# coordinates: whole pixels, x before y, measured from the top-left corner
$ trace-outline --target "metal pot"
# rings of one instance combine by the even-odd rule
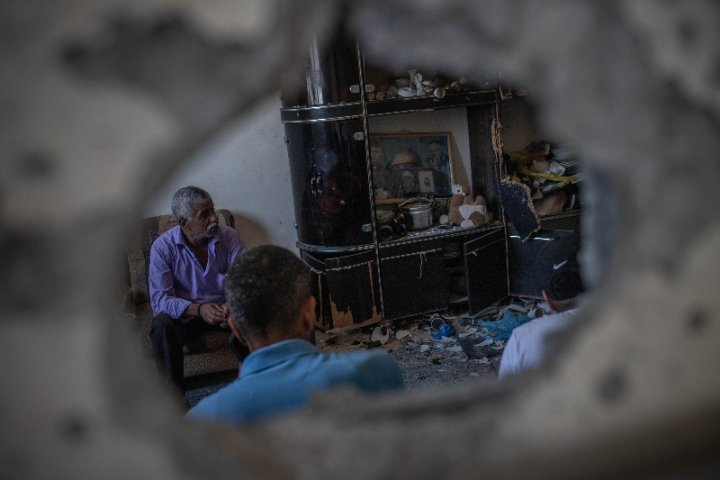
[[[418,230],[428,228],[432,226],[432,208],[434,201],[426,198],[411,198],[401,203],[398,207],[403,214],[406,220],[407,228],[410,230]]]

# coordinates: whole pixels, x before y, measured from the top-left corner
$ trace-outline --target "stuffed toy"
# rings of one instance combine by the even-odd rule
[[[466,196],[464,199],[463,204],[458,207],[458,210],[462,218],[460,225],[461,227],[468,228],[485,224],[489,221],[485,198],[481,195],[477,195],[474,200],[471,196]]]
[[[466,197],[469,193],[469,188],[456,184],[452,184],[452,190],[453,194],[448,205],[448,214],[441,216],[440,223],[445,224],[452,223],[450,224],[459,225],[464,220],[459,210],[460,206],[464,203]]]

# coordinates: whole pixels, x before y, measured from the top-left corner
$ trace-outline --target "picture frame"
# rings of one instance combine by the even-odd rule
[[[370,151],[376,200],[380,203],[395,203],[399,200],[420,196],[450,196],[454,178],[451,143],[451,136],[449,132],[404,133],[393,133],[371,134],[369,138]]]

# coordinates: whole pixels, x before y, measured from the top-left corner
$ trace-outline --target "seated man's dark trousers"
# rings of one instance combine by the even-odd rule
[[[227,331],[227,329],[209,324],[198,316],[187,318],[175,319],[166,314],[162,313],[154,317],[149,334],[158,366],[161,371],[171,382],[182,390],[185,390],[184,375],[184,361],[183,346],[197,339],[204,333],[210,331]]]

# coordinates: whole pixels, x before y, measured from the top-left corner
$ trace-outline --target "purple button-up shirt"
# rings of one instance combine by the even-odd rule
[[[151,305],[155,313],[165,313],[174,318],[180,318],[191,303],[225,303],[223,288],[223,280],[235,257],[245,249],[242,239],[235,229],[220,224],[218,234],[208,242],[208,259],[206,267],[201,266],[182,233],[179,226],[174,227],[159,236],[151,245],[148,282]]]

